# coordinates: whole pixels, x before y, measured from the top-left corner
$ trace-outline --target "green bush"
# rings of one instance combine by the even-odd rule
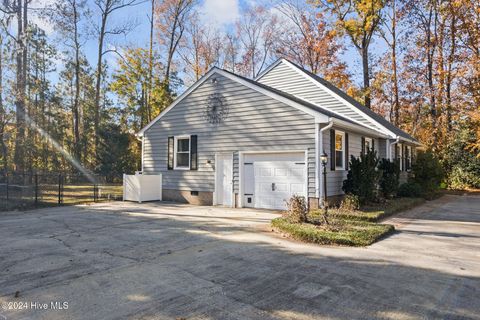
[[[398,196],[403,197],[408,197],[412,198],[421,197],[424,193],[422,189],[421,185],[415,182],[408,182],[400,185],[398,192]]]
[[[340,205],[340,209],[348,211],[354,211],[360,209],[360,201],[358,196],[350,194],[347,194],[343,199]]]
[[[419,184],[421,188],[424,193],[433,193],[439,188],[442,181],[444,177],[444,171],[442,166],[439,160],[432,152],[428,151],[425,152],[421,151],[417,154],[414,165],[412,167],[413,177],[412,182]]]
[[[304,197],[302,196],[294,195],[286,202],[288,210],[285,212],[284,217],[288,220],[293,223],[301,223],[307,221],[307,205]]]
[[[454,166],[452,170],[448,176],[448,188],[456,190],[463,190],[467,188],[480,188],[480,175],[466,169],[460,166]]]
[[[469,151],[467,147],[469,144],[475,141],[475,136],[474,131],[464,125],[451,138],[446,147],[442,151],[442,163],[446,173],[447,173],[446,182],[448,187],[452,189],[480,188],[480,159],[475,152]]]
[[[352,156],[349,164],[349,168],[346,180],[343,181],[342,189],[345,193],[358,196],[361,204],[363,204],[373,200],[376,198],[376,191],[379,178],[381,173],[377,170],[378,160],[375,151],[369,151],[357,158]]]
[[[387,159],[382,159],[379,164],[379,169],[382,173],[379,183],[381,194],[386,198],[392,198],[397,194],[399,186],[399,182],[400,170],[399,166],[398,161],[391,161]]]

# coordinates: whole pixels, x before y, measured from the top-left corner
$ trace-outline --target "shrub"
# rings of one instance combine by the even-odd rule
[[[340,205],[340,209],[342,210],[349,211],[354,211],[360,209],[360,201],[358,196],[350,194],[346,194]]]
[[[480,188],[480,157],[477,157],[477,153],[467,148],[475,139],[474,131],[463,125],[451,138],[447,145],[442,151],[442,163],[445,170],[448,174],[446,181],[449,188],[455,189],[476,188]]]
[[[285,214],[285,218],[291,222],[294,223],[301,223],[306,221],[307,219],[307,206],[305,198],[302,196],[294,195],[287,201],[286,202],[288,211]]]
[[[444,172],[439,160],[432,152],[429,151],[425,152],[418,152],[415,162],[412,167],[413,177],[413,182],[419,184],[421,188],[424,193],[431,193],[438,189],[442,180],[444,176]]]
[[[378,161],[375,151],[369,151],[357,158],[352,156],[350,161],[348,174],[347,175],[347,179],[343,181],[342,190],[347,194],[357,195],[361,204],[374,200],[376,196],[376,189],[380,173],[377,169]]]
[[[387,159],[382,159],[378,167],[382,174],[379,181],[380,190],[385,198],[390,198],[396,195],[398,191],[399,183],[399,179],[400,171],[399,166],[397,161],[391,161]]]
[[[398,194],[401,197],[413,197],[411,198],[419,197],[423,195],[423,191],[421,186],[418,183],[414,182],[406,182],[408,183],[404,183],[399,187]]]
[[[452,170],[448,176],[448,184],[449,188],[456,190],[463,190],[470,187],[476,188],[480,188],[480,174],[476,174],[460,166],[454,166]]]

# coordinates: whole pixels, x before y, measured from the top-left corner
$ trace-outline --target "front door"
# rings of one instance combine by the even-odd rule
[[[216,159],[216,201],[217,205],[232,206],[233,182],[233,163],[232,154],[217,154]]]

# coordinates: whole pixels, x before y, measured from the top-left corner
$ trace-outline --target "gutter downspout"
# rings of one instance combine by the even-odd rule
[[[388,151],[388,159],[391,161],[395,160],[393,159],[392,158],[392,146],[394,146],[394,145],[399,143],[400,139],[400,138],[401,137],[397,136],[396,140],[393,142],[389,144]]]
[[[141,142],[141,171],[140,171],[143,175],[144,159],[144,135],[140,136],[136,134],[135,135],[136,139]]]
[[[324,189],[323,191],[323,183],[319,183],[323,180],[320,160],[320,155],[324,152],[323,135],[324,132],[329,129],[333,126],[333,119],[331,118],[330,117],[328,125],[318,131],[318,143],[317,148],[318,152],[316,156],[316,166],[317,170],[316,183],[316,197],[318,200],[320,205],[321,201],[321,196],[323,200]],[[320,124],[317,124],[317,128],[319,128]]]

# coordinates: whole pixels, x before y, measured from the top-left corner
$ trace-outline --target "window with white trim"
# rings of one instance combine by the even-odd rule
[[[372,150],[372,144],[373,146],[372,139],[373,138],[369,138],[365,137],[364,140],[364,148],[365,152],[367,152],[371,150]]]
[[[399,164],[399,168],[401,172],[403,169],[403,144],[398,144],[396,145],[397,151],[397,159]]]
[[[405,166],[407,171],[409,171],[411,170],[412,158],[412,147],[410,146],[406,146],[405,153]]]
[[[345,158],[345,133],[340,131],[335,131],[335,165],[336,169],[344,169],[345,165],[344,166]]]
[[[190,136],[181,136],[175,137],[174,146],[174,169],[186,170],[190,169]]]

